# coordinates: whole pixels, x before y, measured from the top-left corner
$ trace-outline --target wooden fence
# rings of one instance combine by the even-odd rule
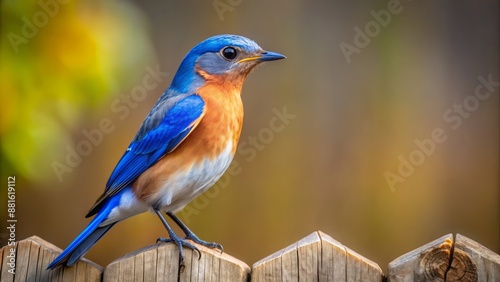
[[[178,263],[178,247],[172,244],[155,244],[128,254],[114,261],[104,268],[86,259],[82,259],[74,266],[47,271],[46,267],[62,250],[36,236],[17,242],[16,247],[6,246],[0,250],[0,281],[177,281],[341,281],[500,281],[500,256],[468,238],[458,233],[454,239],[452,234],[446,235],[397,258],[388,265],[388,272],[386,276],[377,264],[351,250],[321,231],[317,231],[289,246],[253,264],[251,268],[243,262],[227,254],[199,246],[202,255],[199,261],[197,255],[185,247],[185,268],[179,269]],[[13,252],[10,248],[15,248],[15,274],[12,273]]]

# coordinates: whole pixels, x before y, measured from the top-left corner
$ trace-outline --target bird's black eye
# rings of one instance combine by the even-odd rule
[[[237,56],[237,52],[235,48],[231,47],[225,47],[222,51],[222,56],[223,54],[224,58],[231,60],[235,58]]]

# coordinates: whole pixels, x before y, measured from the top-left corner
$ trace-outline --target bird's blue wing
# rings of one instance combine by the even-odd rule
[[[198,124],[202,118],[205,112],[205,104],[203,100],[199,95],[194,94],[185,97],[181,99],[163,113],[161,113],[161,109],[153,109],[152,113],[146,119],[138,133],[116,166],[107,183],[105,192],[96,202],[86,217],[96,214],[107,199],[116,194],[132,182],[146,170],[153,165],[166,154],[174,150],[193,130]]]

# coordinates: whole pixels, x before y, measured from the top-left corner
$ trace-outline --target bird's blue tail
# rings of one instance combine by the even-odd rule
[[[105,204],[101,210],[90,223],[66,249],[55,259],[50,263],[47,269],[53,269],[58,266],[61,265],[71,266],[76,262],[100,239],[116,222],[110,224],[105,226],[98,226],[107,219],[113,208],[115,208],[120,202],[120,195],[115,195]]]

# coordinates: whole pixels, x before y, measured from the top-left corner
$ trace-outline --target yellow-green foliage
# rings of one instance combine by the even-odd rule
[[[87,114],[100,108],[122,89],[129,87],[133,81],[134,70],[142,71],[152,58],[151,46],[143,16],[137,9],[126,2],[118,1],[9,1],[2,3],[1,38],[0,91],[1,95],[0,132],[2,136],[1,153],[1,163],[3,167],[11,168],[26,177],[40,179],[46,172],[43,168],[50,168],[50,162],[60,158],[60,154],[64,153],[63,147],[72,142],[69,129],[82,119],[82,114]]]

